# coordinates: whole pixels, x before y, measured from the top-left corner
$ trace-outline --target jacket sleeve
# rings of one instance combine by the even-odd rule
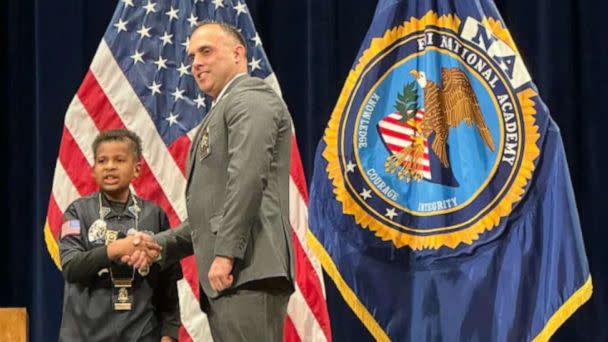
[[[166,230],[154,236],[154,238],[158,244],[162,247],[161,256],[160,260],[156,262],[163,268],[166,267],[172,263],[177,262],[183,258],[193,254],[193,250],[191,232],[189,221],[187,219],[175,228]]]
[[[167,263],[164,268],[160,271],[159,283],[154,295],[155,305],[158,315],[161,327],[161,336],[168,336],[178,339],[178,330],[181,323],[180,317],[179,302],[177,286],[177,281],[183,277],[179,260],[171,263]],[[169,224],[166,215],[159,209],[161,217],[161,230],[165,231],[169,229]]]
[[[243,259],[251,234],[251,228],[258,216],[264,190],[267,184],[270,167],[274,157],[276,140],[281,122],[282,103],[276,96],[268,91],[255,89],[239,93],[227,104],[224,116],[228,134],[228,162],[225,201],[223,205],[223,216],[220,223],[214,249],[215,255]]]
[[[62,272],[66,281],[72,283],[77,283],[87,285],[95,278],[100,270],[110,266],[111,262],[107,255],[107,246],[102,246],[88,250],[85,240],[87,238],[83,220],[75,205],[71,204],[66,211],[64,215],[62,229],[59,246]]]

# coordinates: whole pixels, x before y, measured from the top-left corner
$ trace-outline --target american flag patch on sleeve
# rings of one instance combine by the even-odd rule
[[[61,238],[63,238],[70,235],[79,235],[80,233],[80,221],[78,220],[69,220],[64,222],[61,228]]]

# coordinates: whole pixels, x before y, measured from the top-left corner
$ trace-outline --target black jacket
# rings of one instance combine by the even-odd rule
[[[123,212],[115,210],[105,197],[98,192],[74,201],[66,211],[59,244],[62,269],[65,280],[63,313],[59,341],[159,341],[161,336],[171,336],[177,338],[177,332],[180,324],[178,298],[176,281],[182,276],[179,263],[174,263],[161,271],[159,265],[152,265],[149,274],[143,277],[134,271],[133,290],[133,307],[131,311],[114,311],[112,304],[112,287],[108,267],[126,267],[111,262],[107,256],[107,249],[104,238],[99,239],[99,229],[90,231],[93,222],[100,218],[100,197],[102,204],[101,210],[108,229],[120,232],[126,235],[128,230],[135,227],[136,207],[140,208],[138,215],[138,229],[157,233],[170,227],[165,213],[157,206],[134,196],[130,198]],[[138,203],[134,205],[133,198]]]

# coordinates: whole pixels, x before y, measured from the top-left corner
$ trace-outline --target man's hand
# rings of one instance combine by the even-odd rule
[[[124,262],[139,269],[149,266],[159,255],[161,251],[161,248],[150,235],[142,233],[137,233],[115,241],[108,245],[108,256],[111,260],[115,260],[119,259]]]
[[[232,285],[233,281],[233,277],[231,273],[233,268],[234,261],[232,258],[221,256],[216,256],[210,268],[208,275],[209,281],[211,286],[214,290],[219,292],[228,288]]]

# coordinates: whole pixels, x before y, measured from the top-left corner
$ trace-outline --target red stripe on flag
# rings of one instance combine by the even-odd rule
[[[286,316],[284,324],[284,336],[283,341],[286,342],[301,342],[301,340],[290,317]]]
[[[407,129],[414,131],[416,131],[414,127],[408,123],[405,124],[396,122],[388,122],[390,121],[385,119],[381,122],[388,124],[399,126],[400,128]],[[398,134],[410,137],[412,134],[397,131],[395,128],[391,127],[383,127],[379,126],[379,130],[384,130],[388,132],[394,132],[394,134]]]
[[[176,139],[172,144],[168,146],[169,152],[173,157],[185,178],[186,175],[186,162],[191,142],[190,138],[186,134]]]
[[[399,153],[404,148],[403,146],[399,146],[387,143],[386,142],[387,147],[391,152],[395,153]]]
[[[291,166],[290,173],[292,178],[305,202],[308,203],[308,197],[306,181],[305,176],[304,178],[303,168],[297,143],[295,135],[292,135],[291,160]]]
[[[392,137],[404,140],[409,141],[411,142],[412,140],[411,136],[408,134],[396,131],[386,128],[380,127],[379,130],[382,135],[386,135]]]
[[[192,290],[196,298],[200,298],[198,278],[198,274],[194,256],[190,256],[181,260],[182,272],[185,278]]]
[[[62,221],[63,214],[56,202],[53,194],[51,194],[48,206],[47,213],[47,221],[49,225],[50,229],[55,241],[58,241],[61,229]]]
[[[301,244],[294,232],[293,234],[293,244],[295,255],[296,280],[303,297],[319,324],[328,341],[331,341],[331,331],[329,323],[329,317],[320,281],[310,261],[305,253]]]
[[[178,332],[178,340],[181,342],[193,342],[193,340],[186,330],[183,325],[180,325]]]
[[[64,125],[63,134],[60,146],[59,157],[59,161],[62,165],[66,173],[79,193],[81,195],[88,194],[97,191],[98,187],[93,179],[91,175],[91,167],[86,159],[79,146],[67,128]]]
[[[331,330],[326,302],[323,294],[321,281],[314,269],[311,262],[306,254],[300,241],[295,232],[293,232],[292,237],[295,256],[296,281],[304,299],[309,307],[322,330],[327,340],[331,342]],[[306,181],[299,152],[295,135],[292,135],[291,166],[290,175],[297,187],[306,205],[308,204],[308,197]],[[285,325],[285,341],[299,341],[299,337],[292,323],[288,318]],[[293,336],[290,337],[298,339],[290,339],[289,329],[293,329]]]
[[[120,118],[101,87],[90,70],[89,69],[77,93],[78,97],[99,130],[116,129],[125,127]]]

